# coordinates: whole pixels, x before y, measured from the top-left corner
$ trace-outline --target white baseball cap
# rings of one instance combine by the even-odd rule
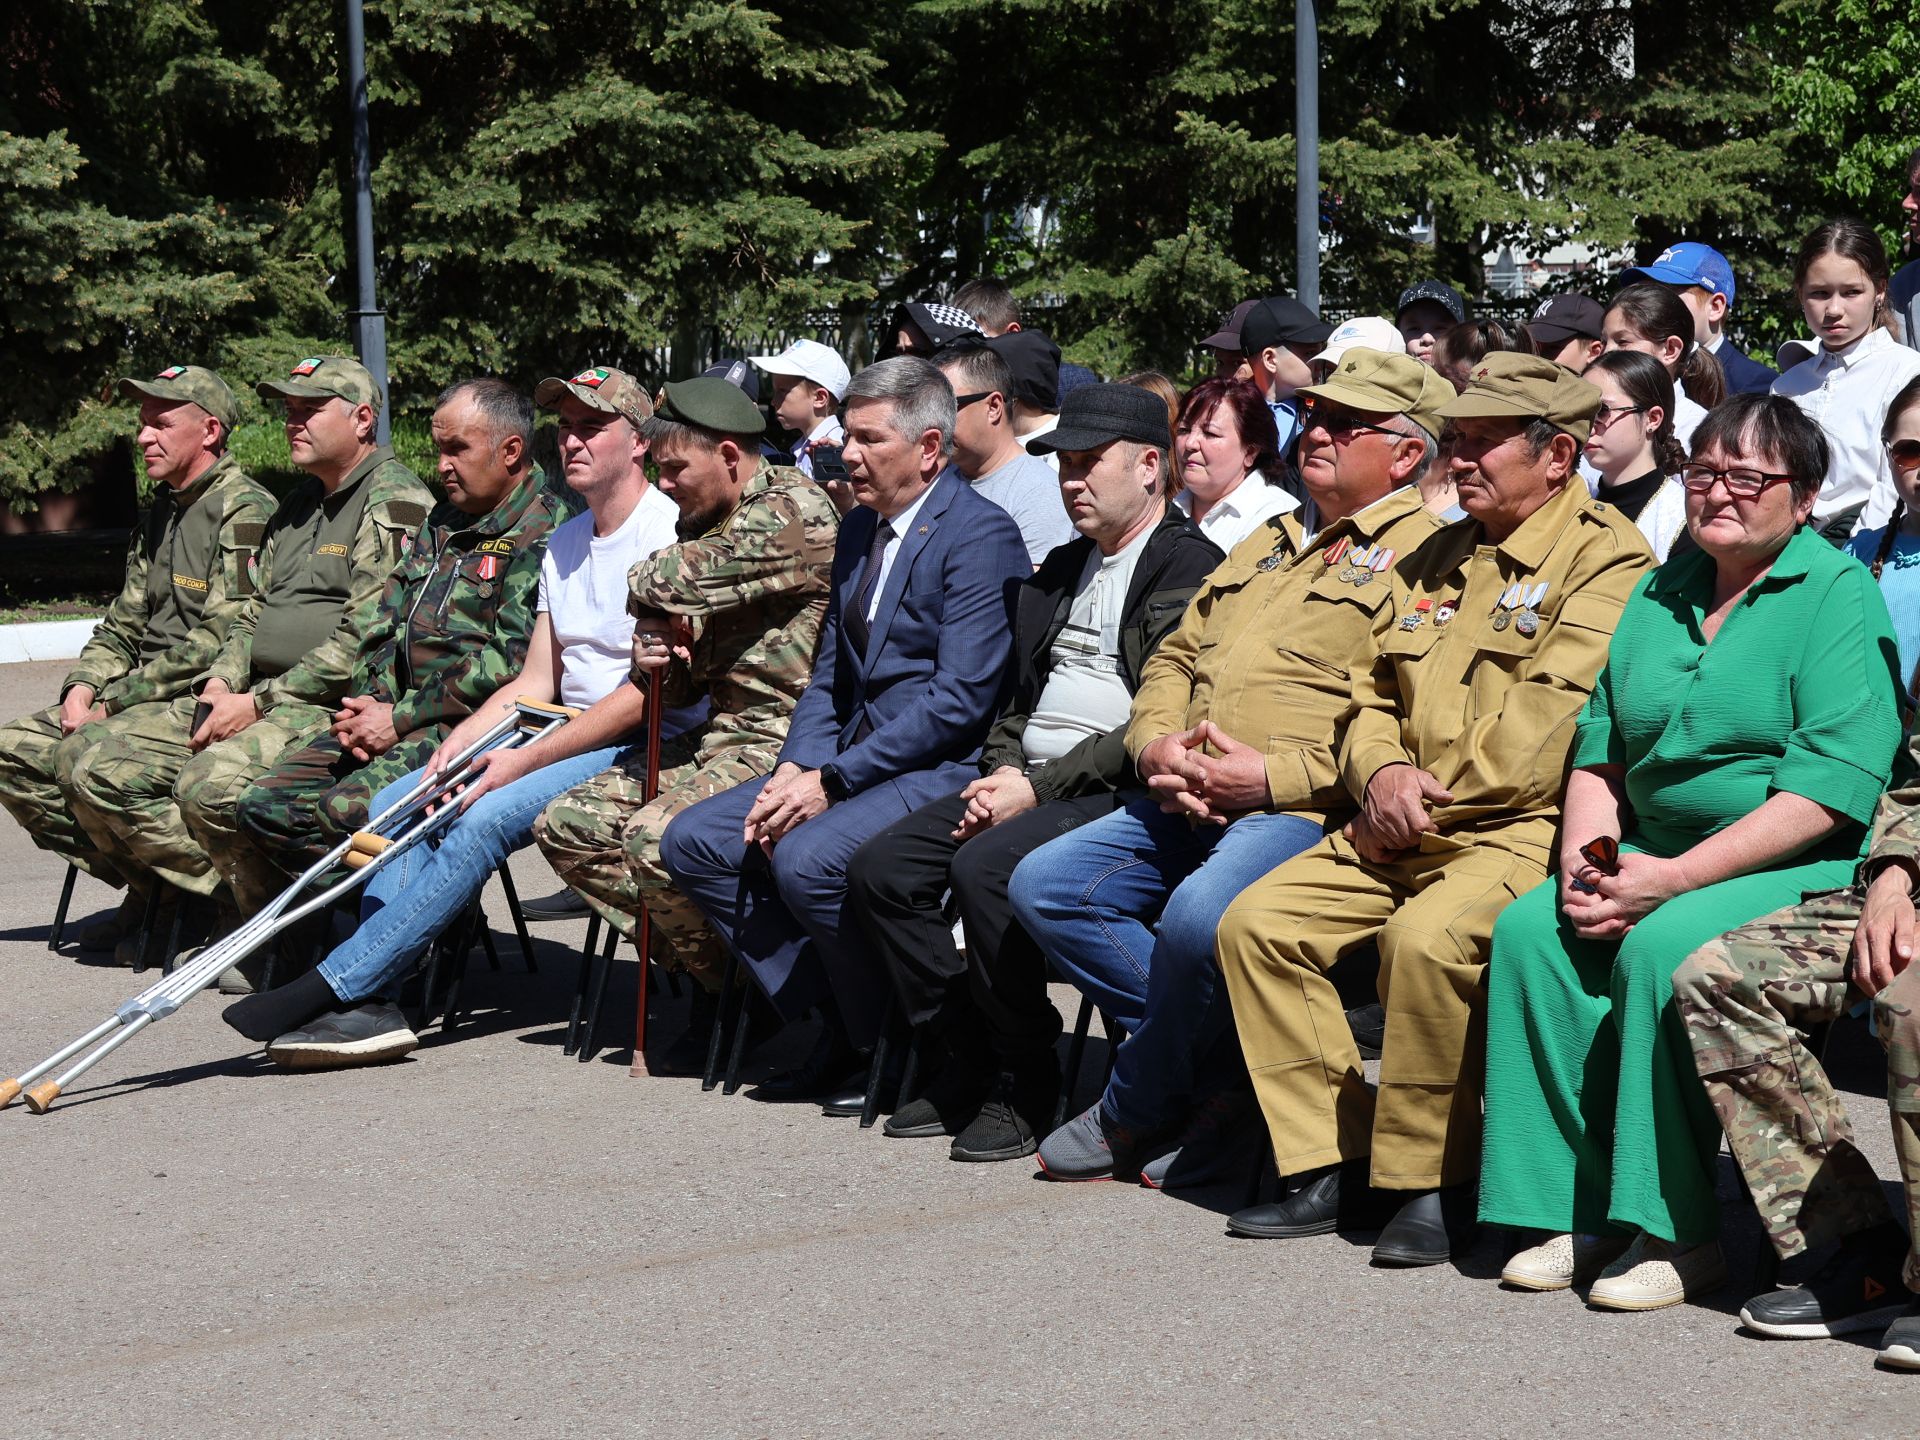
[[[813,340],[802,339],[793,342],[777,355],[747,357],[751,362],[770,375],[801,377],[829,391],[837,401],[843,399],[851,380],[850,371],[841,356],[829,346]]]
[[[1313,362],[1326,361],[1337,366],[1348,349],[1365,348],[1393,354],[1407,354],[1406,344],[1397,326],[1389,319],[1379,316],[1361,316],[1345,321],[1333,330],[1322,350],[1312,357]]]

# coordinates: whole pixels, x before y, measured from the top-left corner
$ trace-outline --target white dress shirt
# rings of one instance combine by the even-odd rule
[[[943,472],[917,498],[890,520],[883,516],[881,521],[892,526],[892,536],[886,543],[882,552],[878,581],[873,585],[867,607],[866,618],[870,626],[877,613],[881,597],[886,588],[895,559],[898,554],[904,537],[909,533],[914,520],[937,485],[946,481],[949,472]]]
[[[1196,523],[1203,534],[1224,552],[1230,553],[1236,545],[1269,519],[1296,510],[1300,503],[1281,487],[1268,483],[1258,470],[1250,472],[1231,492],[1216,501]],[[1184,490],[1174,496],[1174,503],[1191,518],[1193,511],[1192,493]]]
[[[1812,514],[1816,527],[1840,511],[1866,504],[1854,531],[1886,525],[1898,496],[1881,442],[1881,429],[1891,397],[1920,371],[1920,354],[1900,343],[1887,329],[1878,328],[1839,351],[1823,347],[1814,357],[1789,369],[1772,385],[1772,393],[1788,397],[1822,427],[1831,448],[1830,465]]]

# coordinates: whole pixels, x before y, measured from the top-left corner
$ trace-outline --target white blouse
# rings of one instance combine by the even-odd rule
[[[1771,392],[1791,399],[1823,429],[1832,451],[1828,472],[1812,512],[1816,527],[1834,515],[1865,502],[1853,532],[1885,525],[1898,497],[1881,442],[1882,425],[1891,397],[1920,371],[1920,353],[1901,344],[1885,328],[1878,328],[1841,350],[1825,349],[1779,376]]]

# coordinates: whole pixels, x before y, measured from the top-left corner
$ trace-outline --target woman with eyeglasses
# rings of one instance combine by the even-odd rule
[[[1269,518],[1298,508],[1299,502],[1276,482],[1283,463],[1277,452],[1278,434],[1272,412],[1258,389],[1248,381],[1215,379],[1197,385],[1182,404],[1174,433],[1175,478],[1182,487],[1172,499],[1221,550],[1227,552]]]
[[[1653,357],[1634,350],[1618,350],[1601,355],[1580,373],[1601,392],[1601,402],[1582,452],[1598,477],[1595,497],[1613,505],[1636,524],[1658,561],[1664,561],[1686,529],[1686,495],[1676,476],[1687,460],[1673,428],[1674,386],[1662,365]]]
[[[1914,378],[1897,392],[1887,410],[1881,429],[1883,449],[1898,497],[1891,518],[1882,526],[1857,532],[1847,544],[1849,552],[1866,564],[1879,582],[1893,620],[1899,648],[1901,676],[1910,696],[1920,684],[1920,377]]]
[[[1815,526],[1838,545],[1855,531],[1885,526],[1896,503],[1895,483],[1882,446],[1881,426],[1894,394],[1920,373],[1920,353],[1903,346],[1891,331],[1888,302],[1889,266],[1882,242],[1872,227],[1857,219],[1838,218],[1818,226],[1802,243],[1795,266],[1794,288],[1819,348],[1811,357],[1785,371],[1774,383],[1771,392],[1791,399],[1824,430],[1831,448],[1831,465],[1812,514]]]
[[[1716,407],[1698,429],[1692,461],[1683,469],[1688,531],[1699,548],[1649,571],[1620,613],[1606,664],[1578,721],[1563,809],[1558,878],[1514,901],[1496,924],[1488,976],[1486,1125],[1480,1207],[1483,1221],[1542,1233],[1502,1271],[1507,1286],[1545,1292],[1591,1283],[1587,1304],[1611,1310],[1651,1310],[1700,1296],[1725,1282],[1714,1179],[1721,1133],[1672,1002],[1671,973],[1692,951],[1725,932],[1817,891],[1850,885],[1901,735],[1888,610],[1866,569],[1806,526],[1829,458],[1825,437],[1789,400],[1741,394]]]

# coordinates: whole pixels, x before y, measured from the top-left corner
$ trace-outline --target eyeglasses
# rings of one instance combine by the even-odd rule
[[[1647,406],[1611,406],[1603,404],[1597,409],[1591,428],[1591,433],[1601,433],[1610,427],[1617,418],[1623,415],[1645,413]]]
[[[1700,464],[1689,464],[1679,472],[1679,477],[1686,490],[1696,493],[1705,493],[1711,489],[1716,480],[1723,482],[1729,495],[1736,498],[1755,498],[1771,485],[1792,481],[1796,477],[1783,473],[1763,472],[1747,468],[1719,469]]]
[[[1884,443],[1883,447],[1892,468],[1903,473],[1920,469],[1920,440],[1910,439],[1901,439]]]
[[[1387,427],[1363,421],[1349,412],[1322,405],[1310,404],[1302,408],[1302,432],[1317,428],[1325,430],[1331,438],[1362,431],[1372,432],[1402,438],[1401,433]]]
[[[993,390],[986,392],[974,392],[956,396],[956,409],[963,409],[974,403],[981,401],[998,392]]]

